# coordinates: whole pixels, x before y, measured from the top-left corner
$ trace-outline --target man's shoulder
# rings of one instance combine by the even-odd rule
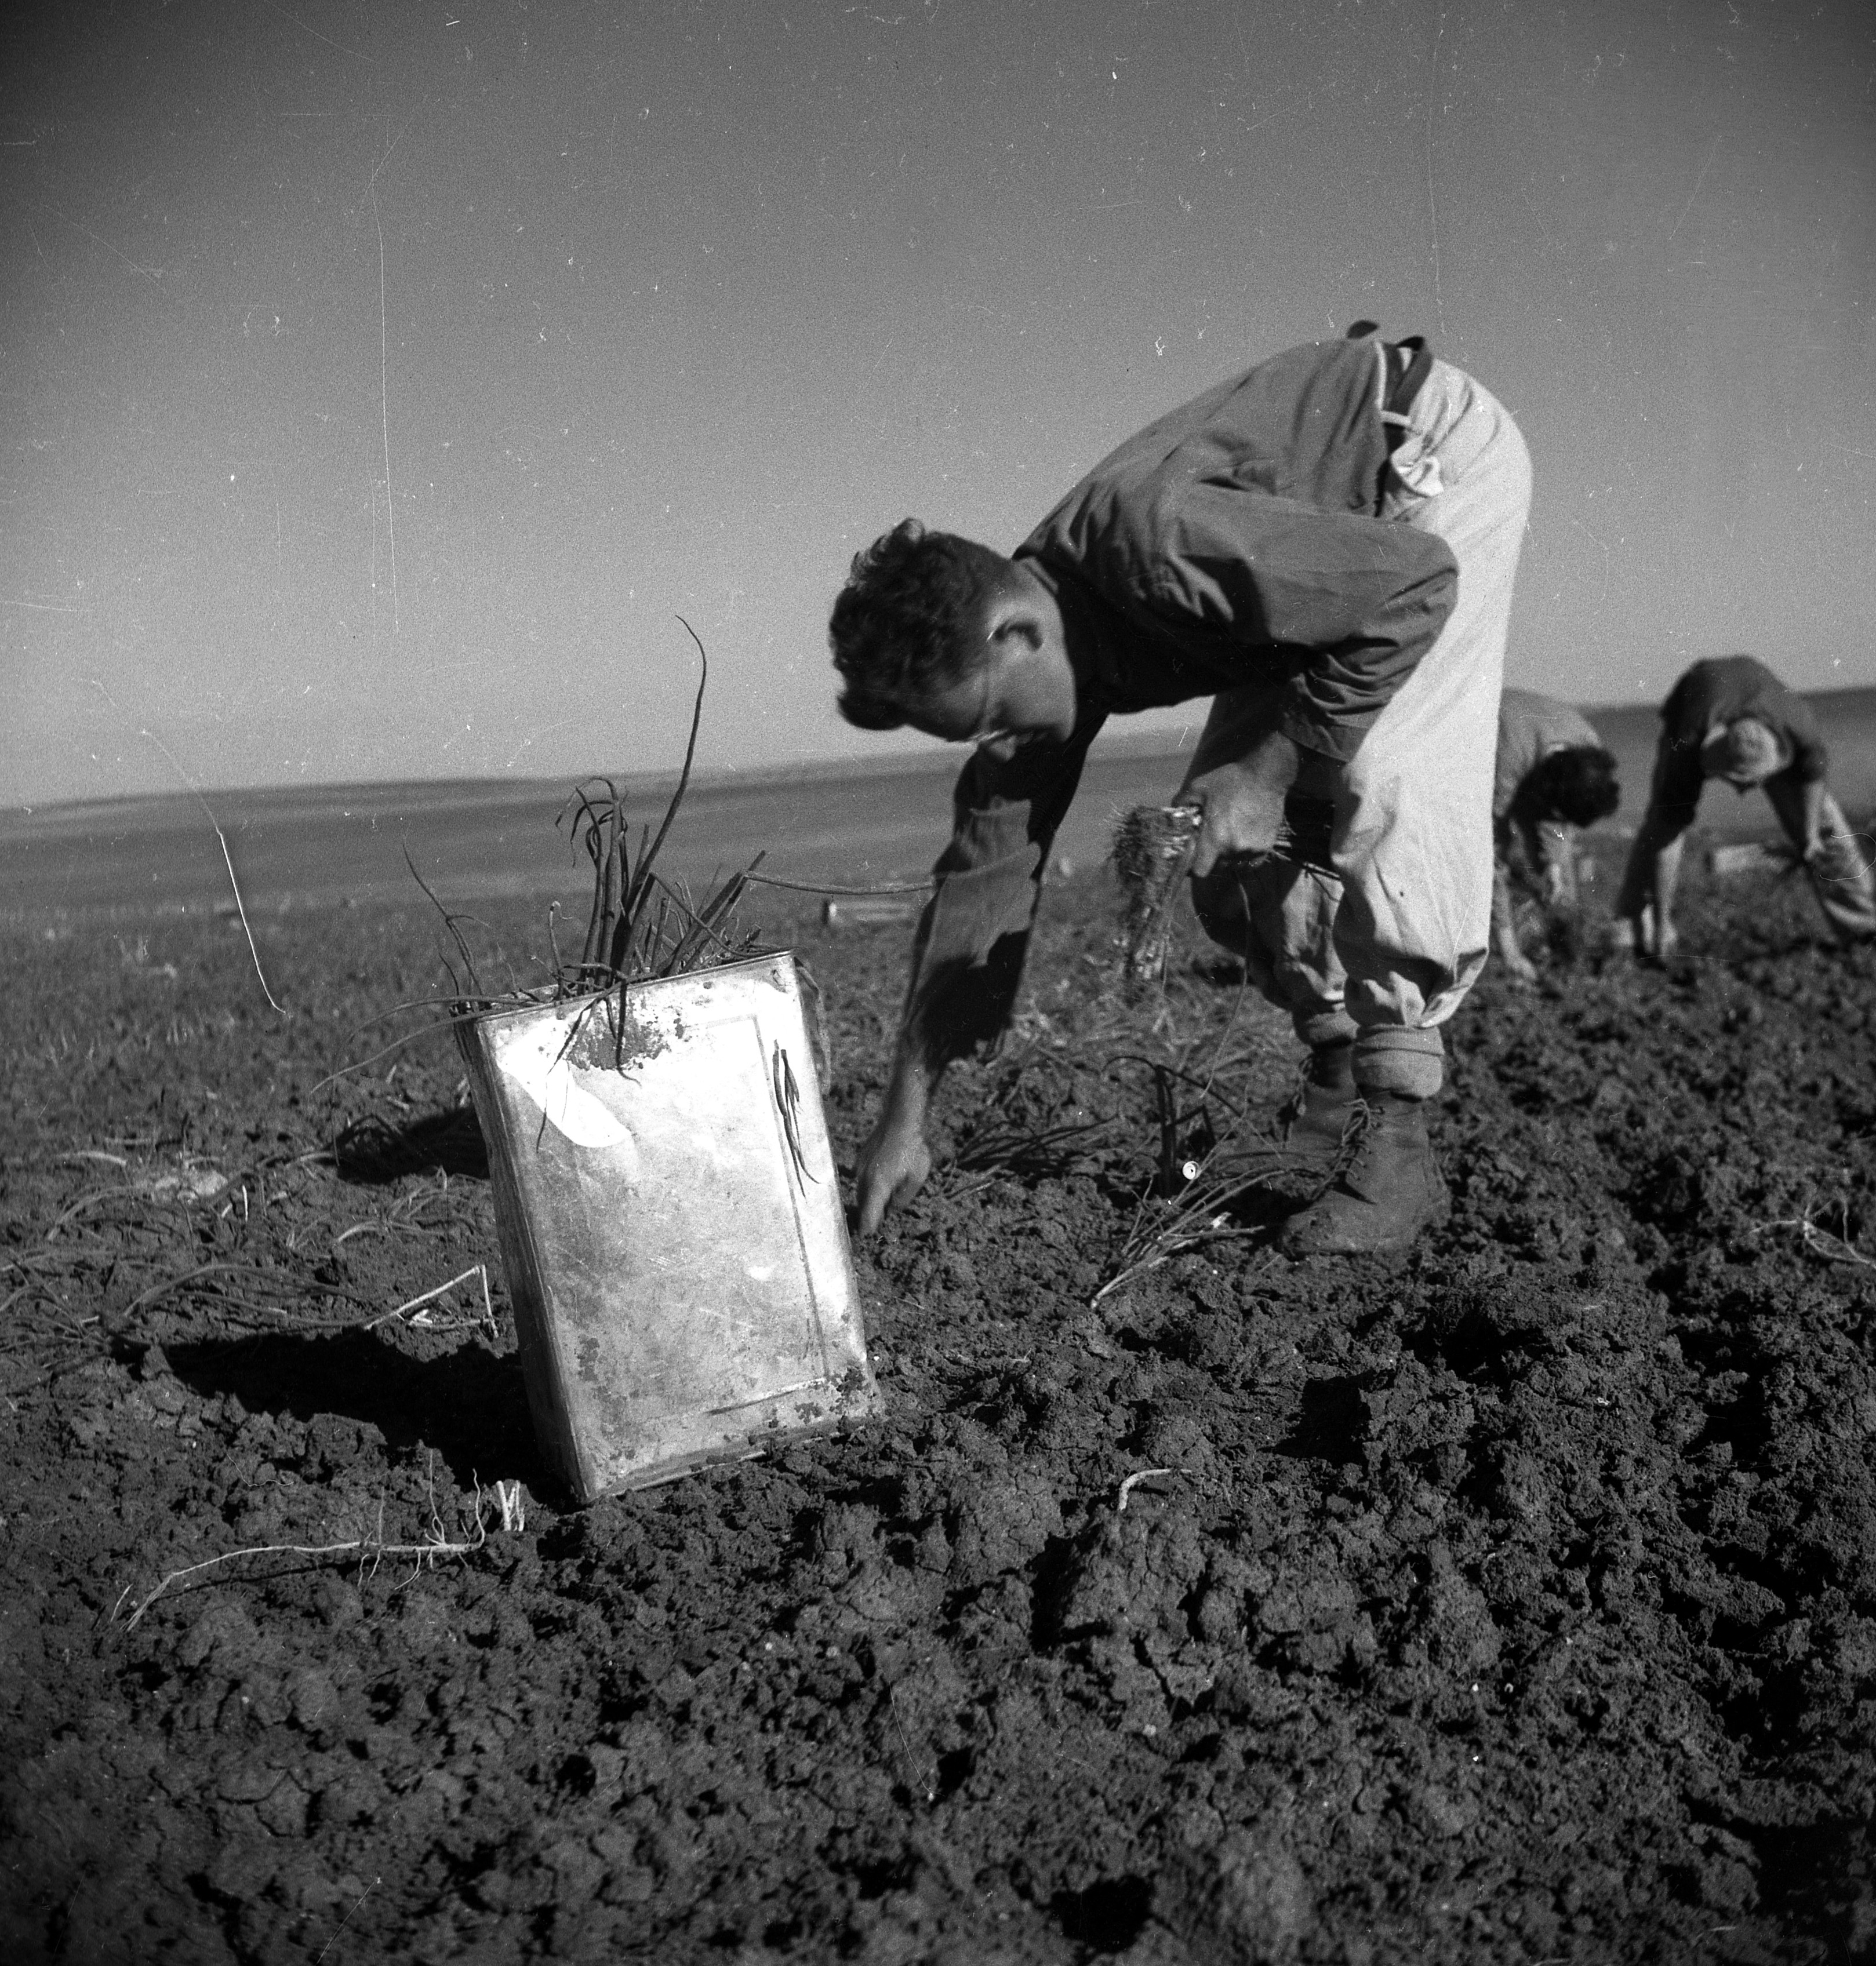
[[[1332,513],[1368,515],[1386,452],[1373,388],[1375,356],[1370,343],[1340,340],[1301,345],[1266,358],[1178,405],[1113,448],[1046,514],[1017,551],[1081,569],[1102,583],[1159,566],[1179,552],[1184,511],[1194,492],[1207,487]],[[1246,511],[1240,522],[1252,533],[1258,523]]]
[[[1501,743],[1523,738],[1542,752],[1568,745],[1600,743],[1600,737],[1583,712],[1572,704],[1541,692],[1508,686],[1501,692],[1499,719]]]
[[[1676,683],[1672,695],[1723,695],[1756,693],[1790,695],[1787,687],[1763,662],[1749,654],[1737,653],[1702,659],[1689,666]]]
[[[1371,343],[1337,340],[1297,345],[1239,370],[1168,410],[1114,446],[1081,479],[1036,529],[1040,532],[1059,511],[1106,490],[1175,479],[1215,459],[1256,454],[1271,458],[1346,440],[1351,412],[1370,400],[1375,360]]]

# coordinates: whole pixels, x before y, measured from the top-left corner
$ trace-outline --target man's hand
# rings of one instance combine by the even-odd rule
[[[1283,823],[1285,800],[1297,776],[1301,762],[1297,746],[1288,737],[1273,731],[1266,734],[1243,759],[1216,767],[1188,782],[1180,797],[1202,806],[1203,818],[1191,872],[1194,879],[1207,875],[1221,858],[1254,857],[1272,851]]]
[[[856,1228],[859,1236],[869,1236],[877,1230],[887,1210],[903,1206],[916,1194],[931,1172],[931,1156],[918,1118],[899,1110],[890,1099],[873,1133],[859,1153],[856,1167],[857,1202]]]

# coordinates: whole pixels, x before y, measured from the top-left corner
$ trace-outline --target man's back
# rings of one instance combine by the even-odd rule
[[[1493,809],[1494,820],[1508,814],[1520,785],[1539,760],[1560,748],[1600,747],[1603,740],[1586,717],[1574,707],[1536,691],[1507,687],[1502,692],[1500,703]]]

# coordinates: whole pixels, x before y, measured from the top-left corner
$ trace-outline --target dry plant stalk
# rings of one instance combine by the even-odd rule
[[[708,652],[689,622],[677,618],[698,649],[701,667],[682,771],[656,833],[640,827],[636,853],[624,798],[613,779],[597,777],[577,785],[559,814],[593,865],[594,890],[588,926],[577,960],[563,960],[553,930],[554,908],[550,910],[548,925],[553,981],[545,988],[523,988],[512,979],[506,992],[484,989],[462,923],[475,918],[448,909],[405,851],[411,876],[440,915],[454,946],[456,961],[444,958],[451,988],[444,997],[400,1004],[385,1015],[437,1005],[445,1010],[443,1018],[400,1036],[368,1056],[318,1081],[314,1092],[437,1030],[448,1030],[489,1011],[617,993],[615,1062],[622,1062],[630,1020],[626,992],[631,985],[714,967],[766,951],[759,930],[740,932],[733,917],[766,854],[724,879],[700,903],[683,881],[666,881],[655,865],[688,789],[708,679]],[[583,1010],[568,1035],[569,1048],[585,1019]]]
[[[625,993],[630,985],[716,966],[757,952],[759,931],[739,932],[733,916],[764,854],[723,880],[700,902],[682,881],[667,881],[656,865],[690,785],[708,674],[707,651],[688,622],[678,617],[699,653],[701,670],[681,772],[656,832],[640,826],[636,846],[625,798],[613,779],[596,777],[576,786],[558,816],[592,864],[593,890],[588,923],[577,959],[564,960],[549,925],[554,981],[545,991],[514,988],[501,995],[482,989],[459,917],[446,910],[412,864],[411,872],[444,919],[463,966],[460,975],[451,965],[452,1021],[514,1005],[617,994],[615,1036],[621,1056],[631,1020]]]
[[[1179,804],[1159,807],[1137,806],[1121,817],[1114,833],[1110,857],[1127,900],[1123,990],[1127,1001],[1136,1002],[1165,978],[1173,901],[1180,881],[1191,866],[1203,814],[1195,805]]]
[[[455,1277],[366,1322],[363,1328],[369,1330],[414,1311],[417,1313],[409,1320],[414,1327],[446,1332],[479,1328],[486,1329],[492,1338],[498,1336],[499,1326],[493,1311],[485,1265],[479,1262]],[[481,1316],[450,1320],[437,1324],[425,1308],[472,1278],[480,1281],[483,1308]]]
[[[276,1544],[243,1547],[170,1571],[140,1600],[125,1623],[125,1631],[134,1630],[147,1613],[173,1586],[229,1563],[261,1556],[292,1555],[312,1558],[356,1555],[363,1571],[367,1565],[372,1573],[385,1558],[411,1559],[413,1578],[448,1557],[460,1560],[482,1549],[488,1537],[484,1491],[479,1481],[475,1485],[472,1530],[466,1536],[453,1540],[445,1530],[433,1499],[430,1533],[417,1542],[392,1542],[383,1536],[382,1503],[377,1533],[319,1545]],[[114,1621],[131,1587],[127,1585],[113,1610]],[[504,1515],[508,1515],[511,1507],[504,1499]]]
[[[1808,1208],[1798,1217],[1775,1219],[1767,1226],[1795,1228],[1806,1250],[1826,1261],[1876,1270],[1876,1261],[1855,1248],[1846,1235],[1839,1236],[1820,1226],[1813,1210]],[[1845,1227],[1849,1226],[1845,1210]]]
[[[1182,1158],[1181,1132],[1194,1118],[1206,1116],[1248,988],[1248,976],[1239,987],[1202,1078],[1178,1065],[1135,1057],[1131,1062],[1150,1065],[1160,1140],[1154,1178],[1144,1187],[1118,1257],[1119,1268],[1089,1300],[1091,1309],[1117,1290],[1181,1254],[1214,1242],[1250,1239],[1265,1232],[1234,1221],[1232,1207],[1248,1190],[1277,1178],[1286,1171],[1284,1156],[1274,1149],[1232,1149],[1246,1117],[1246,1107],[1226,1101],[1224,1124],[1212,1128],[1213,1143],[1200,1159]],[[1181,1110],[1175,1084],[1196,1087],[1195,1103]]]
[[[656,834],[641,827],[636,857],[631,846],[631,826],[617,786],[609,779],[594,779],[576,788],[561,817],[569,814],[594,869],[593,898],[582,954],[576,965],[557,966],[562,995],[708,968],[738,953],[727,934],[729,919],[762,856],[723,883],[699,906],[685,887],[666,883],[656,871],[656,862],[682,807],[692,770],[708,678],[708,653],[688,622],[682,622],[698,651],[701,667],[682,772]]]

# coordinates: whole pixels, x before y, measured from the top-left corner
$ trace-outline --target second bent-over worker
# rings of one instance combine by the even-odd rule
[[[1664,703],[1649,806],[1632,848],[1617,907],[1619,930],[1633,949],[1665,960],[1678,943],[1672,911],[1684,840],[1707,778],[1723,779],[1742,793],[1762,788],[1839,940],[1849,943],[1876,937],[1876,889],[1865,840],[1852,832],[1826,783],[1828,756],[1812,707],[1755,658],[1738,655],[1697,661],[1682,675]]]
[[[1442,1085],[1442,1025],[1487,959],[1491,888],[1491,810],[1494,728],[1512,587],[1531,492],[1529,456],[1512,417],[1483,387],[1414,340],[1390,343],[1362,322],[1345,340],[1293,348],[1218,385],[1121,445],[1070,492],[1011,556],[907,521],[858,556],[830,623],[843,714],[862,728],[911,727],[974,747],[954,793],[954,830],[914,942],[911,975],[883,1110],[857,1162],[858,1226],[865,1233],[923,1183],[931,1164],[923,1131],[929,1098],[946,1063],[1001,1031],[1015,994],[1051,841],[1074,793],[1090,743],[1108,715],[1210,696],[1213,707],[1179,797],[1202,809],[1192,888],[1201,919],[1268,998],[1288,1009],[1310,1059],[1292,1143],[1339,1150],[1338,1178],[1283,1231],[1291,1252],[1398,1249],[1446,1213],[1448,1194],[1426,1135],[1426,1105]]]
[[[1574,909],[1578,903],[1575,833],[1615,812],[1621,798],[1616,761],[1587,718],[1571,706],[1537,692],[1507,687],[1500,704],[1493,809],[1494,869],[1492,921],[1494,949],[1504,967],[1522,982],[1534,980],[1536,969],[1520,946],[1514,918],[1513,882],[1529,881],[1548,907]]]

